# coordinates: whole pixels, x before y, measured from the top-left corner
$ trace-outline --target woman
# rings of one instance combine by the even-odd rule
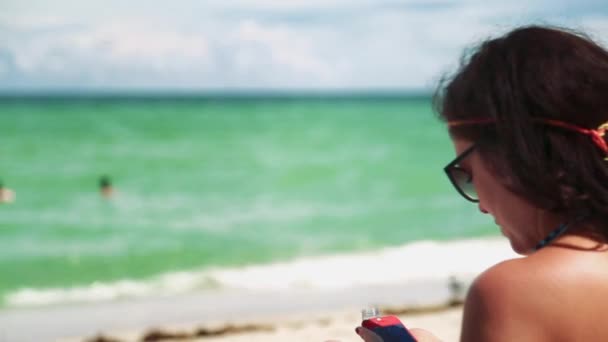
[[[454,77],[444,83],[436,98],[441,118],[446,122],[458,157],[444,169],[457,190],[466,200],[476,203],[483,214],[491,214],[514,250],[527,257],[506,261],[492,267],[479,276],[470,288],[465,302],[461,341],[608,341],[608,212],[608,148],[604,133],[608,128],[608,52],[585,36],[562,29],[533,26],[516,29],[499,38],[486,41],[466,60]],[[436,337],[423,330],[412,329],[418,341],[436,341]],[[369,331],[358,327],[357,332],[367,341],[374,341]]]

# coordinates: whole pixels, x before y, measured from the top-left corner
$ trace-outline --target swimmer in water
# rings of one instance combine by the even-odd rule
[[[99,183],[100,191],[101,195],[105,198],[109,198],[113,196],[114,192],[110,179],[108,176],[105,175],[100,178]]]
[[[3,183],[0,180],[0,204],[9,203],[10,203],[14,202],[15,198],[15,192],[12,190],[8,188],[4,187]]]

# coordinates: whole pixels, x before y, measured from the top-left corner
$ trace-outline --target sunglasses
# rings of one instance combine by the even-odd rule
[[[444,171],[455,188],[463,197],[469,201],[477,203],[479,200],[475,189],[472,182],[473,178],[472,174],[459,165],[474,149],[476,145],[473,145],[456,157],[454,160],[444,167]]]

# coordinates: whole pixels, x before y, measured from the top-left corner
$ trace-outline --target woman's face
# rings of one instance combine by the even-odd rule
[[[460,165],[472,175],[472,182],[479,199],[479,208],[481,212],[492,215],[502,234],[508,238],[514,251],[520,254],[527,254],[531,252],[536,244],[553,228],[555,218],[550,218],[540,210],[507,189],[500,180],[498,175],[485,163],[478,151],[474,149],[472,153],[462,160]],[[453,141],[458,156],[471,146],[471,142],[457,139]]]

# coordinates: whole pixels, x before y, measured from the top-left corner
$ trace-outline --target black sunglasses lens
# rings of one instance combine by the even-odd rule
[[[450,170],[450,175],[455,186],[466,196],[473,200],[477,200],[477,194],[473,184],[471,175],[463,169],[459,168],[454,168]]]

